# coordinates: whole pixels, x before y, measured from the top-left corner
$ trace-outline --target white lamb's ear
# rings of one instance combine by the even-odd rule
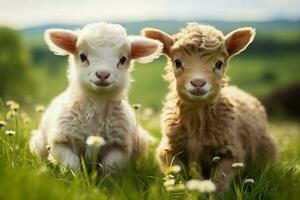
[[[58,55],[63,55],[74,54],[76,51],[77,34],[74,31],[62,29],[47,29],[44,34],[44,38],[51,51]]]
[[[161,53],[163,48],[163,44],[160,41],[146,38],[141,36],[130,36],[131,52],[131,58],[134,59],[138,62],[142,63],[146,63],[150,62],[155,59],[159,57]]]
[[[244,27],[246,28],[239,28],[233,31],[225,36],[225,43],[227,50],[228,54],[229,52],[229,57],[231,57],[238,54],[246,49],[251,42],[252,42],[254,38],[256,33],[254,28],[248,27]]]

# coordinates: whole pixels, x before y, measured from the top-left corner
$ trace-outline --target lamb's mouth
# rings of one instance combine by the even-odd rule
[[[191,90],[186,90],[190,95],[198,97],[202,97],[207,95],[209,91],[204,89],[195,89]]]
[[[114,81],[110,82],[106,82],[96,81],[90,81],[91,83],[97,87],[102,88],[108,88],[109,86],[113,85]]]

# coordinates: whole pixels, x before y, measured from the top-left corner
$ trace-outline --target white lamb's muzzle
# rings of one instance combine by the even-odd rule
[[[92,89],[96,91],[108,91],[113,89],[116,88],[116,80],[112,78],[110,78],[104,81],[101,81],[100,79],[93,77],[89,79],[89,84]]]
[[[106,84],[98,84],[97,81],[99,81],[96,77],[92,76],[88,81],[88,85],[93,91],[101,93],[101,92],[106,93],[113,92],[117,90],[119,91],[124,90],[129,86],[130,75],[125,72],[123,73],[119,72],[117,73],[109,75],[112,76],[108,78],[106,82]]]
[[[116,87],[115,83],[113,82],[107,85],[102,85],[104,86],[98,85],[92,81],[90,81],[90,86],[93,91],[100,92],[108,92],[114,90]]]
[[[115,80],[113,79],[102,80],[98,78],[94,78],[90,79],[90,82],[94,85],[100,88],[107,88],[111,86],[115,83]]]

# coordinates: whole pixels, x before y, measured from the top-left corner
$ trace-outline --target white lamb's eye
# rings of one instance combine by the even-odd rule
[[[125,56],[122,56],[119,61],[120,64],[123,65],[124,65],[127,59]]]
[[[83,53],[81,53],[80,56],[81,62],[83,62],[87,61],[87,56]]]

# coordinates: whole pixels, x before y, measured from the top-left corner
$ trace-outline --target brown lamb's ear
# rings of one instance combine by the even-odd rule
[[[169,52],[171,47],[174,43],[173,37],[168,34],[164,32],[157,29],[151,28],[144,28],[141,32],[143,36],[153,39],[158,40],[163,43],[164,47],[163,48],[163,53],[167,55],[169,55]]]
[[[67,55],[71,53],[72,54],[76,53],[76,49],[77,35],[74,31],[61,29],[49,29],[45,31],[44,37],[46,42],[49,47],[49,49],[58,55]]]
[[[229,52],[229,57],[231,57],[238,54],[246,49],[251,42],[252,42],[254,38],[256,33],[254,28],[248,27],[244,27],[246,28],[240,28],[233,31],[225,36],[225,43],[227,50],[228,54]]]

